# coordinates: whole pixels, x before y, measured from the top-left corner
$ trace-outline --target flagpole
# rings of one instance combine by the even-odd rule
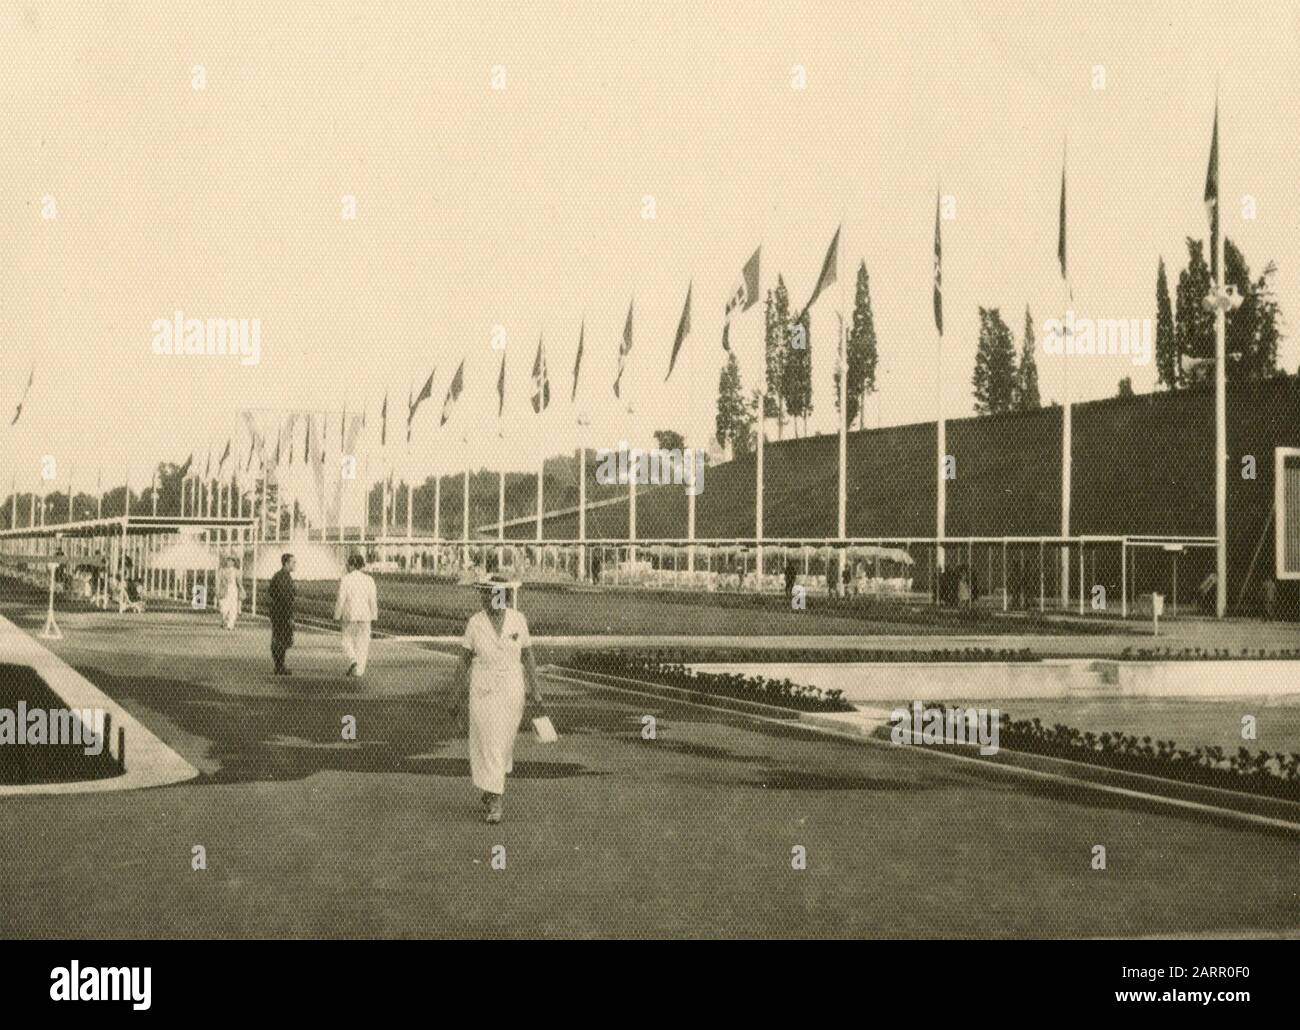
[[[847,477],[847,445],[846,441],[847,429],[846,397],[847,393],[847,355],[845,325],[842,313],[837,311],[840,332],[839,345],[839,361],[840,367],[839,388],[839,440],[838,463],[838,538],[842,540],[846,539]]]
[[[1072,399],[1070,372],[1073,322],[1071,314],[1072,294],[1067,254],[1066,177],[1068,150],[1063,148],[1062,178],[1058,254],[1066,295],[1066,309],[1061,322],[1063,375],[1061,508],[1061,537],[1069,538],[1071,530],[1072,494]],[[1060,553],[1060,589],[1062,610],[1068,609],[1070,600],[1070,552],[1068,542],[1063,543]]]
[[[73,498],[73,474],[74,468],[70,466],[69,470],[68,489],[67,520],[69,524],[74,521]],[[156,513],[156,500],[155,502],[155,515]]]
[[[579,451],[578,484],[579,509],[578,514],[579,562],[578,578],[580,582],[585,581],[587,576],[586,555],[586,513],[585,460],[585,445],[580,444]]]
[[[1216,535],[1216,616],[1221,619],[1227,614],[1227,462],[1226,385],[1226,313],[1228,308],[1239,306],[1226,293],[1225,237],[1220,199],[1223,195],[1219,174],[1218,123],[1218,100],[1216,87],[1213,170],[1215,211],[1212,229],[1216,229],[1214,242],[1217,270],[1214,284],[1215,294],[1215,431],[1216,474],[1215,483]]]
[[[944,571],[946,558],[943,542],[946,532],[946,484],[945,471],[946,449],[946,425],[943,409],[943,346],[941,272],[942,265],[940,223],[940,193],[936,192],[935,241],[935,277],[934,292],[937,340],[936,365],[936,574]],[[941,600],[937,580],[934,585],[936,606]]]
[[[764,508],[764,450],[766,391],[762,391],[759,397],[759,417],[756,447],[756,491],[755,514],[756,557],[758,574],[757,582],[760,593],[762,588],[762,575],[764,555],[763,538]]]
[[[640,463],[639,449],[629,447],[628,475],[629,492],[629,563],[635,563],[636,559],[637,521],[637,493],[636,489]]]
[[[469,500],[469,458],[466,454],[466,465],[463,476],[462,523],[463,566],[469,568],[469,513],[470,509]]]
[[[687,573],[693,575],[695,569],[695,550],[696,496],[697,470],[698,451],[688,448],[690,471],[687,512],[688,564]]]
[[[544,475],[545,459],[544,454],[541,458],[537,475],[537,504],[536,527],[536,541],[542,542],[544,534]],[[541,559],[539,554],[539,564]]]

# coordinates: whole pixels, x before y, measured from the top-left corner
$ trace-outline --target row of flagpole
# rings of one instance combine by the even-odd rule
[[[1215,311],[1215,430],[1216,614],[1224,616],[1227,602],[1226,431],[1226,312],[1241,302],[1225,285],[1224,240],[1220,231],[1219,137],[1218,96],[1204,198],[1210,223],[1212,290],[1204,304]],[[934,237],[933,302],[936,333],[936,564],[943,571],[946,530],[946,424],[943,401],[942,194],[936,191]],[[186,485],[189,481],[190,516],[230,515],[235,501],[242,516],[244,494],[234,495],[240,476],[222,479],[232,446],[228,439],[212,480],[210,451],[202,479],[203,501],[200,507],[197,468],[192,477],[193,453],[181,469],[181,513],[185,515]],[[842,310],[838,310],[838,391],[837,536],[847,539],[847,331]],[[1062,319],[1063,390],[1060,523],[1062,539],[1071,536],[1072,406],[1067,319]],[[277,539],[283,515],[283,479],[279,474],[286,424],[276,426],[276,455],[269,467],[264,437],[249,418],[251,445],[246,472],[256,455],[259,463],[250,510],[255,509],[260,492],[264,520],[270,471],[276,472],[275,526]],[[761,245],[742,269],[740,281],[724,309],[723,348],[729,351],[731,320],[752,308],[760,298]],[[757,401],[755,530],[759,567],[763,569],[765,443],[767,394],[765,380]],[[1073,300],[1067,253],[1066,157],[1063,153],[1057,254],[1067,311]],[[825,288],[836,282],[841,227],[836,229],[811,296],[795,323],[800,325]],[[551,403],[544,341],[540,336],[532,373],[534,413],[541,414]],[[634,300],[629,307],[612,391],[621,403],[621,382],[632,347]],[[692,291],[689,285],[665,380],[671,376],[690,328]],[[394,495],[391,464],[381,479],[381,535],[388,541]],[[418,395],[408,394],[406,456],[409,467],[413,420],[421,404],[432,396],[435,368]],[[579,540],[586,540],[586,444],[579,441]],[[464,387],[463,358],[448,388],[439,425],[445,427]],[[537,467],[535,534],[538,541],[544,540],[544,460]],[[635,548],[637,469],[628,474],[628,539]],[[504,542],[505,506],[504,460],[498,473],[497,540]],[[464,469],[462,537],[467,548],[469,540],[469,462]],[[317,440],[314,415],[308,412],[304,463],[313,464]],[[498,381],[498,439],[502,439],[506,364],[503,350]],[[1062,545],[1060,578],[1062,605],[1069,602],[1069,547]],[[369,517],[369,459],[367,455],[362,497],[361,537],[364,541]],[[688,539],[694,540],[695,463],[692,459],[688,507]],[[414,537],[414,486],[406,484],[406,538]],[[434,537],[441,540],[441,475],[435,474]],[[575,401],[583,354],[584,319],[574,365],[571,401]],[[36,374],[33,366],[10,426],[18,422]],[[388,393],[381,409],[381,455],[387,448]],[[328,534],[328,510],[317,473],[323,536]],[[293,539],[299,505],[291,491],[288,536]],[[341,427],[340,450],[348,449],[349,426],[345,407]],[[16,477],[11,490],[10,525],[17,526]],[[69,469],[68,518],[72,522],[75,493]],[[152,512],[157,512],[158,487],[156,471],[151,484]],[[343,535],[343,488],[340,484],[338,503],[340,540]],[[125,485],[125,511],[130,514],[131,493],[128,475]],[[36,525],[36,494],[31,495],[31,524]],[[102,518],[102,470],[96,516]],[[40,516],[44,525],[46,502],[42,493]],[[286,427],[291,436],[296,422],[296,413]],[[289,467],[293,466],[293,444],[290,438]],[[763,328],[763,352],[766,348],[766,322]]]

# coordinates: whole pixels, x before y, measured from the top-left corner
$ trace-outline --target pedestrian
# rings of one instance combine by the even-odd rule
[[[506,777],[513,769],[513,745],[525,711],[526,695],[538,706],[543,700],[527,623],[522,613],[510,605],[510,595],[519,586],[498,575],[476,582],[482,608],[467,621],[452,702],[458,717],[466,697],[468,704],[468,747],[473,786],[481,790],[487,823],[501,822]]]
[[[785,591],[787,599],[792,599],[793,595],[793,591],[797,581],[798,571],[796,563],[793,558],[788,558],[784,568]]]
[[[346,676],[362,678],[366,671],[371,638],[371,625],[378,617],[376,584],[372,576],[363,571],[365,561],[361,553],[352,553],[347,560],[348,572],[341,578],[333,617],[341,623],[342,647],[350,664]]]
[[[244,599],[245,591],[236,560],[233,556],[226,556],[217,574],[215,586],[217,604],[224,630],[233,630]]]
[[[293,675],[285,663],[287,650],[294,645],[294,629],[293,624],[295,597],[295,590],[292,574],[295,567],[294,554],[284,553],[281,557],[281,569],[271,578],[268,589],[268,606],[272,632],[271,649],[276,675]]]

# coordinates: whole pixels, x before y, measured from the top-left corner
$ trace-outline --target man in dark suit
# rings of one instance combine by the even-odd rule
[[[295,565],[294,555],[285,552],[281,559],[283,567],[271,578],[268,591],[269,615],[272,630],[271,649],[277,675],[292,675],[285,663],[286,652],[294,643],[293,621],[295,598],[295,589],[292,576]]]

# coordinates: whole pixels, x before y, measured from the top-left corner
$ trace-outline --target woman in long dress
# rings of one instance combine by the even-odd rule
[[[512,771],[514,742],[525,711],[526,696],[540,705],[542,696],[526,618],[508,603],[512,584],[499,575],[477,582],[482,609],[469,619],[462,642],[461,661],[453,697],[457,708],[468,694],[468,742],[472,781],[481,792],[488,824],[501,822],[506,775]]]
[[[239,613],[244,595],[244,589],[235,558],[228,555],[224,560],[216,578],[216,597],[224,630],[233,630]]]

